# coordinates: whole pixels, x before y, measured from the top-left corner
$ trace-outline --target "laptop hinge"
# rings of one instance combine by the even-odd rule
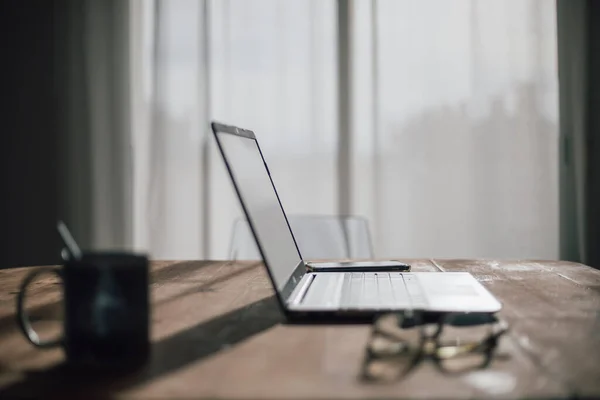
[[[315,274],[307,274],[305,279],[302,280],[300,286],[297,286],[296,290],[292,293],[292,297],[288,303],[295,305],[299,305],[306,296],[310,287],[316,276]]]
[[[303,277],[306,273],[306,266],[301,259],[296,267],[281,291],[280,290],[280,295],[283,301],[288,302],[290,301],[293,292],[296,287],[301,281]]]

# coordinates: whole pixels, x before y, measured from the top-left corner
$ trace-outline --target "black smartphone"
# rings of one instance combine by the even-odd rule
[[[398,272],[407,272],[411,270],[411,266],[409,264],[395,260],[387,260],[385,261],[363,261],[355,262],[351,261],[345,262],[318,262],[312,263],[310,262],[306,263],[308,270],[312,272],[380,272],[378,271],[387,272],[391,271]]]

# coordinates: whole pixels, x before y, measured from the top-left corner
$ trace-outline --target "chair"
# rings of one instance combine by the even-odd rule
[[[292,229],[302,256],[306,260],[359,259],[373,259],[373,253],[368,222],[364,217],[356,216],[301,215],[289,215],[288,220]],[[261,258],[253,236],[246,219],[241,217],[234,222],[230,246],[229,258],[233,260],[260,260]]]

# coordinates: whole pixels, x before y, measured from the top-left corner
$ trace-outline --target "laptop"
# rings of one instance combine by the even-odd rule
[[[395,270],[388,265],[381,268],[365,268],[365,263],[360,264],[356,269],[346,268],[337,272],[310,267],[302,257],[255,134],[250,130],[213,122],[212,128],[217,144],[254,238],[283,311],[290,318],[325,318],[329,320],[351,317],[371,317],[386,312],[408,310],[430,312],[462,312],[493,313],[501,310],[501,303],[468,272],[414,272]]]

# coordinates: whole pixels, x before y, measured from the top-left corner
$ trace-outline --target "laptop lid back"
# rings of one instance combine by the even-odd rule
[[[295,240],[260,148],[253,132],[235,127],[212,122],[212,129],[222,156],[259,250],[280,300],[283,305],[305,272],[305,267]]]

